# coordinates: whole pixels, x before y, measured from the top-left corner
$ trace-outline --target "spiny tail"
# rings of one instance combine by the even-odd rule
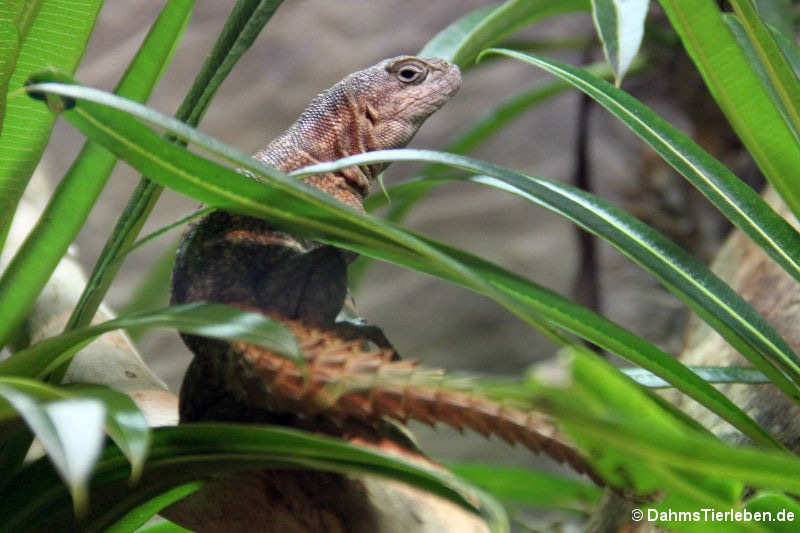
[[[383,417],[404,421],[414,419],[429,424],[444,423],[461,430],[468,428],[485,436],[496,435],[513,444],[520,443],[536,453],[541,452],[572,467],[577,472],[586,474],[602,486],[604,482],[558,429],[552,419],[545,414],[510,407],[468,391],[448,388],[442,371],[425,369],[408,360],[393,361],[394,351],[369,346],[362,340],[343,340],[331,332],[307,327],[297,322],[282,320],[298,335],[307,365],[303,370],[291,361],[268,350],[244,343],[233,343],[232,348],[240,364],[268,388],[271,407],[307,415],[324,415],[334,420],[344,421],[351,418],[365,422],[376,422]]]

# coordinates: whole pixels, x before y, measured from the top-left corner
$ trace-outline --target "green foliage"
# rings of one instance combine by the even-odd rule
[[[64,333],[43,339],[0,362],[0,512],[4,527],[26,531],[49,523],[117,533],[138,530],[159,510],[199,489],[208,477],[245,466],[293,467],[389,477],[446,497],[485,517],[495,532],[508,530],[507,518],[497,502],[591,513],[600,503],[600,490],[586,484],[536,472],[491,465],[453,465],[451,474],[337,440],[288,429],[217,424],[150,429],[130,397],[103,387],[49,385],[78,350],[106,331],[117,328],[172,327],[188,333],[258,343],[301,364],[303,355],[290,331],[264,316],[210,303],[153,310],[139,302],[117,320],[88,325],[127,252],[190,220],[189,216],[137,242],[138,233],[164,186],[217,208],[259,217],[285,230],[448,280],[492,299],[563,346],[560,380],[531,374],[503,380],[474,375],[472,393],[551,413],[606,482],[657,510],[694,511],[704,507],[753,511],[798,510],[800,461],[783,450],[782,443],[709,383],[769,383],[800,404],[800,362],[788,345],[744,299],[687,252],[629,214],[582,190],[465,156],[533,107],[572,86],[586,93],[633,131],[795,279],[800,280],[800,237],[794,228],[728,169],[674,127],[625,91],[600,79],[612,74],[620,81],[640,44],[647,2],[594,1],[593,8],[599,36],[611,68],[580,68],[506,47],[491,49],[535,22],[590,8],[589,1],[507,1],[465,14],[429,41],[421,54],[445,57],[480,77],[482,53],[498,61],[500,55],[544,69],[560,79],[527,88],[454,136],[447,152],[400,150],[368,153],[283,174],[194,129],[219,86],[282,2],[239,0],[174,120],[142,105],[167,65],[191,12],[192,0],[168,1],[113,96],[71,81],[101,2],[13,1],[0,5],[0,212],[12,214],[59,112],[89,140],[55,192],[36,227],[0,276],[0,346],[7,343],[87,217],[118,157],[145,175],[121,216]],[[506,191],[554,212],[602,238],[643,267],[751,361],[756,368],[691,368],[610,320],[487,260],[403,228],[398,222],[433,188],[458,180]],[[795,214],[800,213],[800,95],[797,48],[785,3],[767,0],[732,0],[734,14],[724,13],[709,0],[661,0],[664,11],[742,143]],[[426,162],[420,176],[391,189],[392,207],[385,220],[348,209],[296,178],[350,166],[393,161]],[[756,446],[733,447],[721,441],[646,388],[670,386],[687,395],[750,437]],[[622,372],[580,345],[573,334],[638,365]],[[48,458],[21,464],[34,434],[42,443]],[[729,531],[787,531],[772,523],[735,523]],[[698,523],[663,521],[675,531],[704,531]],[[156,293],[170,258],[147,285]],[[142,531],[180,531],[175,524],[161,523]],[[0,244],[4,239],[10,217],[0,219]],[[247,179],[234,169],[245,169],[261,179]],[[60,31],[64,20],[71,20],[70,32]],[[635,68],[652,68],[646,59]],[[115,444],[103,445],[106,433]]]

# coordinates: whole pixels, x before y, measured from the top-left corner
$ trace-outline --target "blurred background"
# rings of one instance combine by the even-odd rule
[[[369,0],[298,0],[285,2],[222,87],[199,128],[244,152],[255,152],[292,123],[314,95],[350,73],[390,56],[416,53],[436,33],[467,12],[486,4],[480,0],[377,2]],[[681,305],[637,267],[606,246],[598,244],[597,263],[587,265],[573,225],[512,195],[469,184],[451,184],[440,187],[413,211],[405,223],[408,227],[486,258],[558,292],[589,302],[596,293],[601,313],[676,354],[687,314]],[[589,140],[584,152],[593,191],[665,231],[705,259],[709,258],[726,230],[697,197],[622,127],[597,106],[579,112],[583,100],[571,90],[535,107],[471,155],[548,179],[572,181],[580,156],[579,133]],[[556,347],[495,303],[442,281],[386,264],[374,264],[355,294],[360,313],[382,328],[404,357],[418,359],[429,366],[517,375],[533,363],[554,355]],[[518,62],[495,60],[466,72],[460,93],[424,125],[411,146],[442,150],[454,136],[510,96],[548,78],[544,73]],[[715,148],[715,155],[735,157],[737,152],[711,128],[717,115],[699,84],[671,87],[669,72],[687,68],[685,59],[657,49],[650,51],[659,68],[629,77],[623,85],[669,121]],[[77,79],[85,84],[111,91],[163,3],[156,0],[107,0]],[[172,115],[189,86],[234,2],[200,0],[171,65],[148,105]],[[121,162],[76,244],[89,271],[139,177]],[[541,52],[572,63],[601,61],[589,13],[558,17],[514,37],[536,41],[576,41],[570,48]],[[530,454],[473,436],[461,438],[442,428],[434,432],[415,427],[425,450],[435,458],[502,458],[529,464]],[[152,332],[136,340],[146,362],[177,392],[190,355],[174,332]],[[128,258],[107,300],[116,310],[123,309],[153,266],[176,243],[180,232],[173,232],[144,247]],[[83,137],[60,120],[41,168],[53,183],[62,175],[83,143]],[[166,190],[143,234],[188,215],[197,207],[197,203]],[[416,166],[395,164],[385,175],[387,186],[414,176]],[[150,309],[164,305],[168,293],[161,291],[162,300],[151,302]]]

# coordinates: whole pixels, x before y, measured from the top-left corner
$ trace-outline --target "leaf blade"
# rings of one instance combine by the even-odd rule
[[[701,74],[713,97],[771,185],[775,188],[796,216],[800,215],[800,186],[797,179],[800,166],[800,146],[773,103],[748,61],[746,56],[727,27],[716,4],[700,0],[660,0],[661,5]]]
[[[184,332],[214,338],[236,339],[260,345],[302,364],[302,356],[294,335],[281,324],[259,313],[247,312],[237,308],[220,304],[193,303],[119,317],[93,326],[70,331],[43,340],[14,354],[0,363],[0,374],[39,377],[43,377],[56,366],[68,360],[78,349],[105,332],[121,328],[154,327],[174,327]]]
[[[551,2],[547,0],[508,0],[502,4],[480,8],[467,14],[443,30],[424,46],[418,55],[440,57],[465,68],[473,65],[480,50],[489,46],[512,34],[519,29],[536,21],[553,15],[580,10],[585,10],[589,8],[588,0],[564,0],[557,2]]]
[[[649,5],[649,0],[592,0],[592,14],[594,23],[602,43],[605,56],[613,71],[618,87],[629,68],[640,47],[644,31],[644,24]]]

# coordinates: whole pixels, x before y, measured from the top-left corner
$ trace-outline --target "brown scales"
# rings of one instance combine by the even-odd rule
[[[384,417],[405,422],[411,418],[428,424],[444,423],[461,430],[468,428],[486,437],[496,435],[511,444],[521,444],[538,453],[544,453],[603,484],[602,480],[559,431],[550,417],[542,413],[517,409],[466,391],[449,389],[442,386],[443,371],[420,368],[416,361],[393,359],[394,351],[377,347],[361,340],[343,340],[331,332],[306,326],[296,321],[281,319],[298,337],[306,363],[305,368],[301,368],[291,360],[260,347],[240,342],[231,343],[238,364],[245,366],[244,371],[254,377],[268,389],[270,407],[310,416],[321,415],[341,423],[351,419],[376,424]]]

